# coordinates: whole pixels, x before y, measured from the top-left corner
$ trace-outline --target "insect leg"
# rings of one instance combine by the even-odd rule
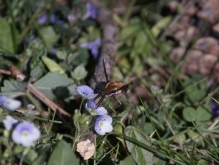
[[[122,105],[122,103],[114,96],[111,97],[115,100],[115,101],[119,103],[120,104],[116,106],[115,109]]]
[[[97,104],[95,105],[97,105],[96,108],[98,108],[103,101],[105,97],[106,96],[101,96],[101,97]]]
[[[109,81],[106,70],[105,65],[104,58],[103,61],[104,71],[107,83],[109,82]]]

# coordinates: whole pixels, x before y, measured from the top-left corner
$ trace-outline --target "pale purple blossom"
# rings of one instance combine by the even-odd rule
[[[30,43],[36,38],[33,34],[32,36],[25,38],[24,42],[27,44],[28,43]]]
[[[7,115],[3,121],[2,121],[4,125],[4,127],[7,129],[5,130],[9,130],[8,131],[18,123],[18,120],[17,120],[12,117],[8,115],[8,117]]]
[[[69,22],[71,23],[75,21],[76,19],[74,14],[72,13],[70,13],[67,17]]]
[[[210,105],[212,112],[212,116],[215,117],[219,115],[219,105],[217,104],[210,104]]]
[[[64,20],[60,20],[56,18],[55,14],[52,14],[50,17],[49,22],[52,24],[56,23],[57,24],[62,24],[66,22]],[[43,15],[37,19],[38,24],[43,25],[47,22],[49,15],[47,14],[45,14]]]
[[[89,49],[91,52],[91,53],[95,59],[98,57],[99,51],[99,46],[101,42],[101,39],[99,38],[95,39],[94,41],[90,42],[82,43],[80,46],[83,48]]]
[[[57,51],[55,47],[53,46],[51,46],[50,49],[50,54],[54,56],[58,55],[57,54]]]
[[[2,107],[7,109],[13,111],[17,109],[21,106],[21,102],[17,100],[6,97],[7,96],[0,95],[0,106],[2,106]]]
[[[89,100],[92,99],[94,99],[97,95],[98,94],[94,94],[93,88],[92,90],[89,86],[85,85],[81,85],[81,86],[76,87],[76,92],[83,97]]]
[[[89,99],[85,105],[85,107],[87,110],[91,110],[96,108],[97,106],[94,101],[90,100]]]
[[[95,113],[98,115],[107,115],[107,110],[103,107],[99,107],[95,109]]]
[[[39,129],[32,124],[33,123],[27,122],[21,122],[23,123],[19,123],[15,128],[12,133],[12,139],[16,144],[20,144],[24,146],[25,147],[27,147],[34,146],[34,142],[39,139],[41,135]]]
[[[107,133],[112,132],[113,128],[112,123],[112,119],[111,117],[107,115],[102,115],[104,116],[101,116],[96,119],[95,126],[94,128],[96,132],[100,135],[105,135],[105,133]]]
[[[86,2],[86,12],[84,16],[83,15],[83,20],[88,19],[90,16],[92,19],[96,19],[98,12],[98,10],[94,8],[92,4],[88,2],[87,4]]]

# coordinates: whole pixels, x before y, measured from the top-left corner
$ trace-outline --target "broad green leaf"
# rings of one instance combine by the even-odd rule
[[[68,60],[70,64],[74,67],[75,67],[81,64],[82,63],[83,63],[88,60],[89,56],[88,50],[83,48],[79,48],[81,49],[78,49],[77,53],[71,54],[68,56]]]
[[[174,136],[175,137],[174,140],[177,144],[179,140],[182,144],[186,139],[186,138],[185,134],[179,134]]]
[[[67,52],[63,50],[64,51],[58,50],[56,52],[58,58],[62,60],[65,60],[67,56]]]
[[[24,82],[22,82],[18,80],[10,79],[12,80],[5,80],[3,84],[4,84],[4,87],[1,87],[1,92],[5,93],[10,92],[19,92],[24,91],[25,87],[26,87],[26,83]]]
[[[136,163],[132,156],[130,155],[128,156],[123,160],[119,162],[121,163],[118,165],[136,165]]]
[[[49,98],[53,100],[54,99],[57,97],[53,94],[53,90],[58,87],[66,87],[67,89],[67,85],[71,84],[72,82],[72,80],[68,78],[65,74],[62,74],[58,72],[50,72],[48,73],[37,81],[33,85]]]
[[[131,24],[124,28],[120,34],[119,40],[121,41],[125,41],[130,38],[135,37],[136,35],[139,31],[140,30],[141,30],[140,24],[138,23],[136,24]]]
[[[65,35],[71,37],[75,37],[77,33],[76,34],[76,30],[75,32],[72,28],[66,28],[64,24],[55,24],[54,27],[55,31],[59,34],[61,35]]]
[[[0,46],[2,49],[6,49],[5,50],[13,53],[14,51],[14,47],[13,38],[10,25],[4,18],[0,17],[0,37],[1,35],[0,40]]]
[[[160,159],[154,164],[157,165],[166,165],[167,164],[166,161],[165,161],[161,159]]]
[[[202,105],[198,107],[197,110],[197,114],[196,114],[198,122],[199,121],[206,121],[210,120],[212,116],[210,107],[207,105]]]
[[[165,17],[160,20],[153,26],[151,30],[154,36],[156,37],[160,34],[161,30],[167,27],[167,26],[170,22],[172,18],[168,16],[169,17]]]
[[[198,161],[198,165],[209,165],[209,162],[204,159],[202,159]]]
[[[192,130],[191,130],[189,131],[188,131],[187,135],[188,133],[188,135],[193,141],[198,142],[202,140],[202,138],[200,134]]]
[[[189,122],[196,121],[196,114],[197,116],[196,112],[197,113],[195,109],[192,107],[187,107],[183,109],[183,118],[187,121]]]
[[[48,50],[49,49],[50,49],[51,45],[55,44],[58,38],[58,36],[55,32],[52,26],[46,26],[48,27],[43,27],[40,29],[40,33],[44,40],[46,44]]]
[[[149,122],[146,122],[144,125],[144,129],[147,133],[151,134],[154,130],[154,129],[153,125]]]
[[[141,148],[134,144],[127,141],[126,140],[127,147],[129,151],[138,165],[153,165],[153,157],[154,157],[152,153],[146,150]],[[151,142],[149,137],[147,135],[145,131],[141,128],[137,126],[127,126],[124,131],[126,136],[130,137],[137,140],[138,141],[145,144],[149,146],[151,146]]]
[[[45,56],[42,56],[42,60],[44,63],[48,68],[51,72],[58,71],[61,73],[64,73],[66,71],[62,70],[64,69],[60,67],[56,62],[49,58]]]
[[[51,155],[48,162],[48,165],[79,165],[79,163],[75,155],[71,149],[70,145],[68,144],[63,140],[62,140],[60,141],[59,141],[57,145]]]
[[[87,74],[87,71],[86,71],[84,66],[80,65],[79,66],[75,68],[73,72],[71,74],[72,77],[77,80],[81,80],[85,78]]]
[[[38,155],[35,151],[31,149],[26,156],[25,155],[24,162],[26,162],[27,164],[31,164],[38,156]]]
[[[2,95],[6,96],[10,98],[13,98],[24,95],[26,94],[22,92],[17,91],[19,92],[6,92],[0,93],[0,95]]]
[[[192,89],[190,92],[189,97],[190,95],[191,100],[195,102],[195,101],[199,101],[205,97],[206,95],[206,91],[205,90],[201,90],[197,89],[197,90]]]

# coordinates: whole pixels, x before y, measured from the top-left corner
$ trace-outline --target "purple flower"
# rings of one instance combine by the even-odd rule
[[[54,56],[56,56],[57,52],[57,51],[54,46],[51,46],[50,49],[50,54]]]
[[[111,126],[112,122],[112,118],[111,117],[107,115],[103,115],[103,116],[98,117],[95,123],[95,127],[94,128],[96,132],[100,135],[105,135],[105,133],[108,133],[112,131],[113,129],[112,124]]]
[[[88,19],[90,16],[92,19],[96,19],[98,12],[98,10],[94,8],[92,4],[88,2],[87,4],[86,2],[86,12],[84,16],[83,15],[83,20]]]
[[[85,107],[87,110],[91,110],[96,108],[97,107],[95,103],[93,102],[95,101],[90,100],[89,99],[85,105]]]
[[[20,107],[21,106],[21,102],[17,100],[12,99],[2,95],[0,95],[0,106],[2,106],[2,107],[7,109],[13,111]]]
[[[86,48],[90,50],[91,52],[91,53],[95,59],[96,59],[99,53],[99,51],[98,47],[101,42],[101,40],[102,39],[99,38],[95,39],[95,40],[91,42],[83,43],[80,45],[82,48]]]
[[[212,112],[212,116],[215,117],[219,115],[219,105],[217,104],[210,104],[210,105]]]
[[[18,123],[18,121],[12,117],[10,116],[6,116],[4,120],[2,121],[4,125],[4,127],[7,128],[5,129],[9,131],[12,127]]]
[[[25,38],[24,42],[27,44],[27,43],[31,43],[35,38],[35,36],[33,35],[28,38]]]
[[[25,147],[35,146],[34,145],[34,141],[35,141],[39,139],[41,135],[39,130],[31,123],[27,122],[21,122],[23,123],[19,123],[15,128],[12,133],[12,139],[15,143],[23,145]]]
[[[60,20],[56,18],[55,14],[52,14],[50,17],[49,23],[50,22],[52,24],[57,23],[58,24],[62,24],[66,22],[64,20]],[[46,14],[42,15],[39,19],[38,17],[37,23],[38,21],[38,24],[43,25],[47,22],[48,18],[48,14]]]
[[[98,95],[96,94],[94,94],[93,89],[92,90],[89,86],[83,85],[76,87],[76,92],[83,97],[89,100],[94,98]]]
[[[107,115],[107,110],[103,107],[99,107],[95,109],[95,113],[98,115]]]
[[[75,15],[71,13],[71,15],[70,13],[67,17],[69,22],[71,23],[75,21],[76,20]]]

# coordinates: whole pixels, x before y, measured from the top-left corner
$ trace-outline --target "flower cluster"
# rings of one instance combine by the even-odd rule
[[[99,53],[99,49],[98,46],[100,45],[101,41],[101,39],[99,38],[96,39],[90,42],[82,43],[80,46],[83,48],[89,49],[91,52],[91,53],[95,59],[97,58]]]
[[[98,10],[95,8],[94,8],[92,4],[88,2],[87,4],[86,2],[86,12],[84,16],[83,15],[83,20],[84,20],[90,17],[93,19],[97,19],[96,18],[98,14]]]
[[[21,102],[17,100],[12,99],[2,95],[0,95],[0,106],[2,106],[2,107],[7,109],[13,111],[17,109],[21,106]]]
[[[39,129],[32,124],[33,123],[27,122],[18,122],[17,120],[10,116],[6,116],[6,118],[2,121],[7,131],[10,131],[13,127],[12,136],[11,134],[12,139],[16,144],[20,144],[26,147],[34,146],[34,141],[39,140],[39,139],[41,135]]]
[[[95,95],[93,91],[89,86],[83,85],[76,87],[76,92],[83,97],[89,100],[87,102],[85,105],[85,107],[90,113],[91,115],[94,112],[95,115],[99,115],[99,116],[96,120],[94,128],[96,132],[100,135],[105,135],[107,133],[112,132],[113,128],[112,123],[112,118],[108,115],[107,114],[107,110],[103,107],[97,107],[97,105],[91,99],[95,98],[97,95],[96,93]]]

